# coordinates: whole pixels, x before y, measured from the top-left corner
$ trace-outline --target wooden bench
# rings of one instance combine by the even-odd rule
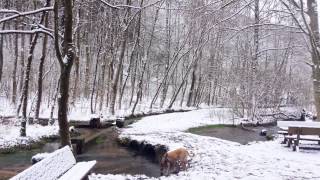
[[[296,151],[299,147],[299,143],[301,140],[308,141],[317,141],[320,146],[320,129],[320,128],[316,127],[289,127],[288,130],[288,135],[284,137],[288,143],[288,147],[290,147],[293,143],[293,150]],[[304,135],[313,135],[316,137],[308,137]],[[318,135],[319,137],[317,137]]]
[[[39,162],[30,167],[12,178],[10,180],[53,180],[57,179],[62,180],[80,180],[86,178],[90,171],[96,163],[96,161],[82,162],[76,163],[76,160],[69,146],[65,146],[65,147],[55,151]]]

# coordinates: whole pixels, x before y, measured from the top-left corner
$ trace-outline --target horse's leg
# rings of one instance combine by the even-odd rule
[[[170,164],[172,163],[169,162],[167,163],[166,174],[164,175],[168,176],[170,172],[171,167]]]

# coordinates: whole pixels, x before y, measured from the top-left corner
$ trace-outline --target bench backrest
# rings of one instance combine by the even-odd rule
[[[289,127],[288,129],[288,133],[291,134],[309,135],[320,135],[320,128],[308,127]]]
[[[13,180],[33,180],[38,179],[53,180],[58,178],[62,175],[72,167],[73,167],[76,162],[75,158],[69,146],[65,146],[65,147],[58,150],[52,153],[47,157],[17,175],[10,179]]]

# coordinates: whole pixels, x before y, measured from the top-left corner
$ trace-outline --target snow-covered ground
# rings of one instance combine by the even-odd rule
[[[19,145],[19,146],[28,145],[31,143],[38,141],[42,138],[47,137],[54,136],[52,135],[57,135],[59,129],[57,125],[51,126],[30,125],[27,125],[26,130],[27,137],[20,137],[20,127],[18,126],[14,126],[10,124],[11,125],[1,125],[0,128],[0,149],[4,149]]]
[[[130,128],[123,129],[120,136],[124,138],[126,137],[140,141],[144,140],[152,144],[160,144],[167,145],[171,150],[181,146],[185,147],[194,154],[191,161],[190,167],[187,171],[181,172],[177,175],[173,175],[166,177],[162,177],[159,179],[193,179],[197,180],[216,179],[303,179],[320,179],[320,173],[319,169],[320,165],[320,151],[304,150],[300,150],[300,152],[293,152],[291,148],[287,148],[279,143],[280,138],[274,141],[252,143],[249,145],[241,145],[237,143],[211,137],[206,137],[184,132],[188,128],[211,124],[229,124],[233,123],[232,116],[227,109],[220,108],[212,110],[206,109],[182,113],[175,113],[146,117],[136,123],[132,124]],[[115,175],[109,174],[105,175],[99,174],[92,174],[89,179],[94,180],[113,179],[117,180],[124,179],[156,179],[143,175]]]

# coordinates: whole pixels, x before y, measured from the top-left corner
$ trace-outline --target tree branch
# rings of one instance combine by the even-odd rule
[[[159,3],[160,2],[164,0],[159,0],[155,2],[145,6],[141,7],[134,6],[128,5],[123,5],[125,4],[121,5],[113,5],[109,3],[104,0],[98,0],[101,2],[105,5],[111,8],[118,9],[129,8],[138,9],[142,10],[140,9],[144,9]]]
[[[53,7],[43,7],[45,8],[41,8],[33,11],[24,12],[20,12],[13,10],[0,10],[0,12],[6,12],[15,13],[15,15],[9,16],[4,18],[0,20],[0,24],[1,23],[17,18],[22,16],[26,16],[39,13],[46,11],[52,11],[53,9]]]
[[[35,29],[33,30],[0,30],[0,34],[31,34],[42,33],[48,35],[52,38],[54,38],[53,34],[46,30],[42,29]]]

